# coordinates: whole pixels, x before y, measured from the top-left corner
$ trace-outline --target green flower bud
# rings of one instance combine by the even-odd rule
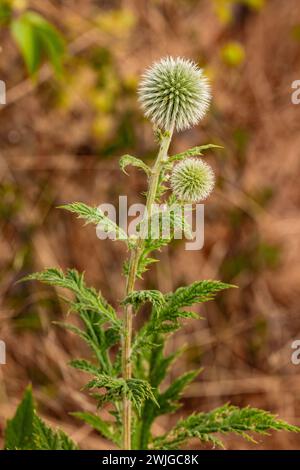
[[[181,162],[174,167],[171,177],[171,185],[173,192],[179,201],[190,203],[198,202],[206,199],[213,190],[215,181],[214,173],[211,167],[201,159],[193,158],[189,158]]]

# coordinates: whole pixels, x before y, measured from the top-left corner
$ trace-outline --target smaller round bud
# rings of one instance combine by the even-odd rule
[[[198,202],[207,198],[214,188],[215,180],[214,173],[211,167],[201,159],[193,158],[189,158],[177,164],[173,170],[171,177],[171,186],[174,193],[178,200],[188,203],[193,203]]]

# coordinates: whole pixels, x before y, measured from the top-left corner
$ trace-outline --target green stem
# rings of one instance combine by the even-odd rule
[[[162,165],[168,158],[168,152],[174,128],[172,125],[172,128],[165,132],[161,139],[160,147],[156,161],[152,169],[147,196],[146,209],[144,220],[151,217],[156,197]],[[131,305],[125,306],[125,316],[123,336],[122,366],[123,378],[128,381],[132,376],[131,352],[132,334],[133,310]],[[126,296],[133,292],[135,285],[140,258],[143,252],[144,244],[144,239],[141,235],[131,253],[129,265],[129,271],[126,286]],[[123,400],[123,448],[127,450],[131,450],[131,434],[132,406],[131,401],[125,396]]]

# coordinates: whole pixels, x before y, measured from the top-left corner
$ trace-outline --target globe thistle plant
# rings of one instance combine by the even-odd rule
[[[175,58],[167,57],[157,62],[148,69],[143,76],[138,91],[139,95],[139,99],[145,114],[157,126],[165,130],[169,130],[175,127],[178,131],[186,129],[197,124],[205,115],[208,109],[211,97],[210,88],[207,78],[203,75],[203,71],[194,62],[179,57]]]
[[[172,196],[166,203],[163,198],[171,172],[170,183],[178,202],[194,202],[205,199],[214,187],[214,176],[212,168],[197,157],[204,151],[215,146],[211,144],[196,147],[169,157],[169,147],[174,129],[185,129],[197,123],[204,115],[208,107],[210,96],[209,86],[201,71],[193,62],[180,58],[175,59],[168,57],[153,65],[143,77],[139,90],[140,100],[147,116],[160,128],[158,135],[160,143],[156,160],[151,168],[139,158],[128,155],[121,157],[120,166],[124,172],[129,163],[144,171],[147,177],[146,209],[138,236],[128,238],[125,231],[98,209],[79,202],[66,204],[62,207],[90,223],[104,227],[109,232],[113,230],[116,240],[126,245],[129,256],[123,267],[125,278],[124,298],[113,306],[108,303],[99,290],[87,286],[83,274],[73,269],[65,271],[54,268],[30,275],[26,279],[34,279],[50,285],[68,289],[73,293],[69,308],[81,319],[81,327],[68,323],[62,324],[70,331],[78,335],[87,345],[90,350],[90,359],[74,359],[70,365],[89,376],[86,388],[97,401],[97,409],[110,404],[111,419],[105,421],[99,414],[83,410],[72,414],[99,432],[116,446],[125,449],[155,449],[174,450],[186,445],[191,438],[197,438],[203,444],[223,445],[217,434],[232,433],[249,438],[248,431],[266,434],[268,430],[280,430],[299,431],[296,427],[279,420],[270,413],[250,407],[240,408],[226,404],[207,413],[199,412],[178,421],[174,427],[159,435],[153,433],[153,423],[160,416],[175,412],[180,406],[180,398],[186,386],[198,376],[200,368],[186,372],[167,385],[166,377],[170,366],[178,356],[178,352],[169,354],[164,350],[168,338],[180,328],[182,321],[192,320],[197,322],[198,317],[191,306],[213,299],[218,292],[235,286],[215,280],[201,280],[167,293],[152,289],[137,289],[137,281],[155,260],[152,254],[175,239],[177,216],[171,217],[172,226],[168,236],[159,233],[157,239],[150,234],[145,237],[143,229],[158,215],[153,208],[156,203],[172,212]],[[49,449],[54,450],[75,449],[76,445],[62,431],[52,431],[35,413],[30,390],[27,390],[14,418],[8,422],[5,434],[5,449]],[[135,323],[135,314],[145,305],[151,303],[150,314],[139,329]]]
[[[215,180],[213,171],[211,167],[201,159],[189,158],[177,164],[173,170],[171,177],[171,185],[173,192],[178,200],[187,203],[195,203],[206,199],[213,190]]]

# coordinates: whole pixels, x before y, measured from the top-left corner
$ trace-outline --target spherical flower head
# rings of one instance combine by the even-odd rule
[[[203,75],[203,71],[192,61],[181,58],[167,57],[157,62],[144,73],[138,91],[139,95],[139,99],[145,114],[153,123],[162,129],[169,130],[175,127],[178,131],[183,130],[195,125],[203,118],[207,111],[209,106],[211,97],[209,84],[207,78]]]
[[[214,173],[211,167],[201,159],[189,158],[181,162],[174,167],[171,177],[171,185],[173,192],[179,201],[190,203],[198,202],[207,198],[214,188],[215,180]]]

